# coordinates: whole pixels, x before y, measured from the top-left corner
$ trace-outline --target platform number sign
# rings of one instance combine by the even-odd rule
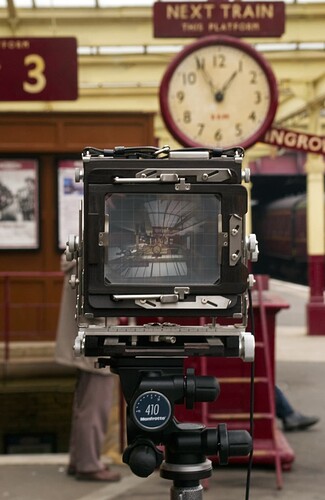
[[[24,65],[26,68],[27,74],[27,79],[22,83],[23,89],[26,93],[34,94],[38,94],[42,92],[46,88],[47,80],[45,76],[45,71],[46,65],[43,57],[38,54],[29,54],[24,57]]]
[[[76,100],[78,96],[77,57],[77,43],[75,38],[0,38],[0,101],[71,100]]]

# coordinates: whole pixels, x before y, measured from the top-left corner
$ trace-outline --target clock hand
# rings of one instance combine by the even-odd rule
[[[195,57],[198,69],[201,70],[203,76],[205,81],[207,82],[212,92],[213,96],[215,95],[216,90],[213,83],[211,78],[207,72],[206,71],[203,65],[200,61],[198,57]]]
[[[216,92],[215,97],[218,103],[219,102],[223,101],[225,95],[225,91],[227,90],[231,83],[234,79],[238,73],[238,70],[235,70],[230,77],[224,84],[220,90]]]
[[[221,91],[224,92],[225,92],[225,91],[229,86],[234,79],[235,77],[238,73],[237,69],[230,77],[223,86]]]

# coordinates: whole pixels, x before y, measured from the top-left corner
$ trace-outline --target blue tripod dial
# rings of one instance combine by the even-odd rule
[[[155,431],[164,427],[170,419],[172,415],[172,410],[170,402],[164,394],[156,391],[147,391],[138,396],[133,406],[133,417],[137,425],[141,428],[148,431]]]

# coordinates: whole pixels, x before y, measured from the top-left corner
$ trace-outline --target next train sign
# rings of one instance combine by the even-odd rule
[[[67,38],[27,38],[0,38],[0,101],[24,101],[47,100],[76,100],[78,96],[77,69],[77,44],[76,39],[71,37]]]
[[[197,37],[220,34],[241,37],[280,37],[285,31],[285,3],[268,1],[262,2],[248,2],[242,1],[233,2],[218,0],[220,1],[194,2],[155,2],[153,16],[155,37],[171,38],[178,37]]]

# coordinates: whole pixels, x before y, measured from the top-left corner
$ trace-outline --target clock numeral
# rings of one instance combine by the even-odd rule
[[[196,73],[194,72],[191,72],[187,73],[183,73],[182,78],[184,86],[185,85],[192,85],[196,83],[197,77]]]
[[[217,142],[218,141],[222,140],[223,137],[221,129],[219,129],[215,132],[214,137],[214,138]]]
[[[255,91],[255,99],[254,103],[257,104],[259,104],[261,101],[261,92],[259,91]]]
[[[183,118],[184,123],[190,123],[191,121],[191,112],[189,111],[184,111]]]
[[[177,99],[180,103],[184,100],[185,94],[183,91],[178,91],[176,94]]]
[[[198,136],[200,136],[202,134],[205,127],[204,123],[199,123],[198,126],[198,130],[199,128],[198,132]]]
[[[257,72],[253,70],[251,70],[250,73],[250,84],[256,84],[257,82]]]
[[[205,59],[203,58],[199,58],[198,55],[195,59],[196,61],[196,65],[198,70],[206,68],[205,67]]]
[[[254,122],[256,119],[256,115],[255,111],[253,111],[249,114],[248,118]]]
[[[214,67],[223,68],[226,66],[225,61],[226,63],[226,58],[224,54],[218,54],[213,56],[213,65]]]
[[[236,130],[235,134],[237,137],[242,135],[243,131],[242,128],[242,124],[238,123],[236,123],[235,126],[235,132]]]
[[[241,72],[243,68],[243,62],[241,59],[238,64],[238,72]]]

